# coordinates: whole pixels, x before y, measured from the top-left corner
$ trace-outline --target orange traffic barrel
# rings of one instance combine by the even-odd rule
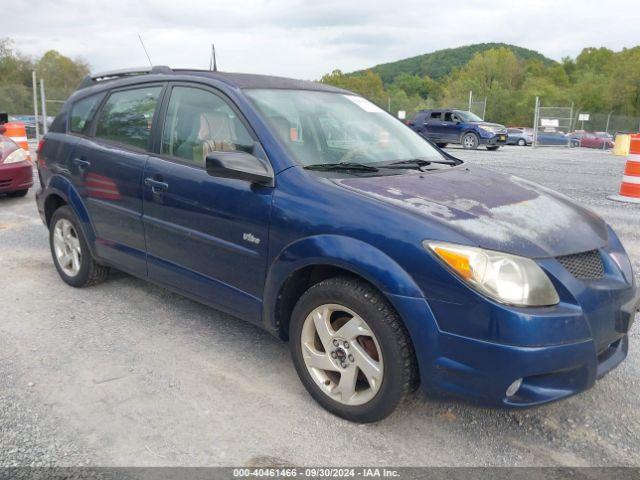
[[[640,134],[631,135],[629,154],[627,160],[619,193],[619,195],[609,196],[612,200],[635,203],[640,203]]]
[[[4,136],[8,137],[29,154],[30,159],[30,153],[28,144],[27,139],[26,129],[24,123],[20,122],[9,122],[2,125],[4,131],[3,134]]]

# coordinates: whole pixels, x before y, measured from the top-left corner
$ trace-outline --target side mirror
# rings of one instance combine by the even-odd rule
[[[269,166],[264,162],[255,156],[245,152],[239,151],[219,152],[215,151],[206,156],[206,170],[209,175],[216,177],[242,180],[261,185],[273,187],[274,183],[274,176]]]

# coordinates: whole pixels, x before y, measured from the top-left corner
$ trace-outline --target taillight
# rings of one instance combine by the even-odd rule
[[[40,153],[44,144],[45,140],[43,137],[39,142],[37,148],[36,153]]]
[[[45,160],[44,156],[41,155],[42,150],[44,146],[45,140],[44,136],[39,142],[36,151],[36,156],[38,167],[44,167],[46,163]]]

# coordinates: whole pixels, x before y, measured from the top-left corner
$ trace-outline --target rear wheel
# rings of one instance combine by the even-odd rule
[[[436,143],[436,145],[440,148],[444,148],[449,144],[447,143]]]
[[[27,195],[28,191],[28,189],[25,189],[21,190],[15,191],[8,193],[8,196],[16,198],[19,197],[23,197]]]
[[[463,134],[462,140],[461,142],[464,149],[473,149],[473,150],[477,149],[479,144],[479,140],[478,136],[474,133],[470,132]]]
[[[499,149],[501,147],[499,146],[487,146],[486,149],[490,151],[495,151]]]
[[[290,339],[292,356],[298,374],[302,382],[314,399],[330,412],[345,419],[358,422],[375,422],[389,415],[409,392],[415,383],[416,373],[415,355],[407,332],[398,315],[383,297],[368,284],[350,277],[334,277],[314,285],[301,297],[293,311],[290,328]]]
[[[526,146],[526,142],[524,138],[523,140],[522,138],[518,140],[517,145],[522,146]]]
[[[84,236],[73,211],[67,206],[62,206],[55,211],[50,222],[50,246],[55,266],[61,278],[68,284],[75,287],[84,287],[100,283],[108,277],[109,268],[99,264],[92,258]]]

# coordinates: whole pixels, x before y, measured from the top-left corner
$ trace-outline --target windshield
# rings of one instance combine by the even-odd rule
[[[455,110],[456,115],[460,117],[463,121],[468,122],[483,122],[483,120],[479,117],[471,112],[467,111],[465,111]]]
[[[420,136],[375,105],[361,97],[352,95],[317,91],[257,89],[244,91],[262,114],[271,128],[284,143],[297,162],[304,166],[353,162],[361,164],[412,160],[416,159],[442,161],[445,157]]]

